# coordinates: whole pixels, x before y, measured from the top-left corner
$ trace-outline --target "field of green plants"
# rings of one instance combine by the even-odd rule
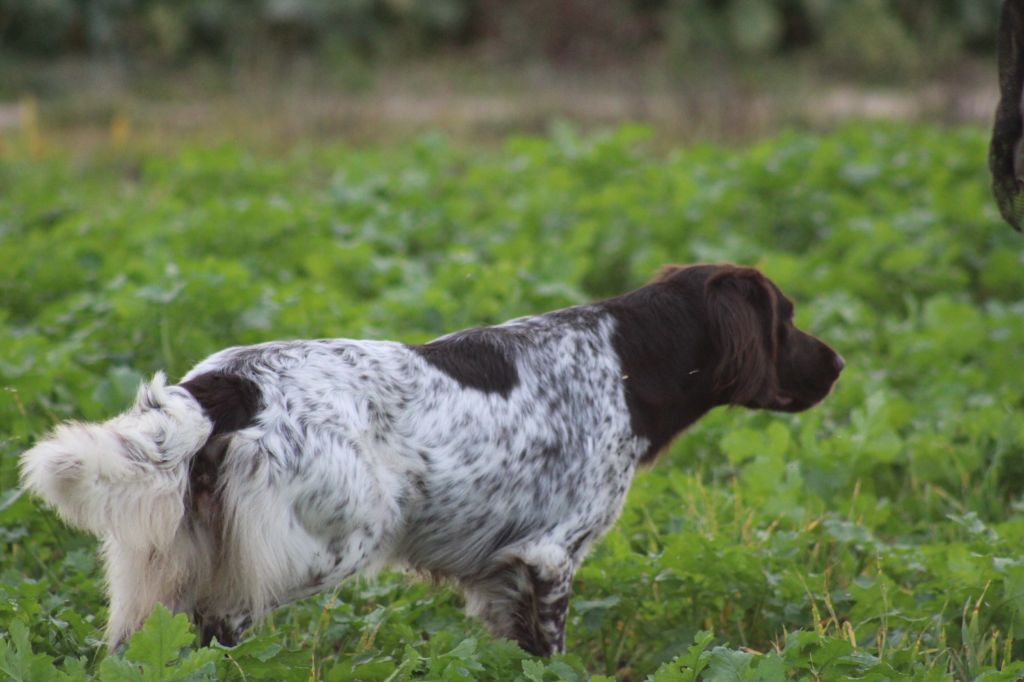
[[[10,144],[0,159],[0,676],[14,680],[657,680],[1015,680],[1024,676],[1024,241],[999,220],[989,192],[983,132],[873,124],[847,127],[827,136],[783,134],[739,150],[703,145],[659,153],[643,128],[585,137],[559,127],[545,137],[511,138],[495,149],[467,147],[434,134],[392,147],[304,146],[281,156],[234,147],[183,148],[173,153],[115,152],[85,161],[57,156],[35,158]],[[161,368],[176,378],[205,355],[229,345],[292,337],[348,336],[419,342],[445,332],[608,296],[642,284],[661,263],[728,260],[760,267],[797,302],[797,323],[840,349],[848,364],[836,392],[818,408],[797,416],[719,409],[693,427],[652,469],[638,475],[621,519],[577,574],[565,656],[537,660],[464,618],[457,593],[398,573],[357,581],[277,612],[237,648],[199,648],[186,618],[158,610],[122,653],[108,655],[100,643],[106,612],[96,540],[66,528],[17,487],[17,456],[59,419],[106,419],[127,406],[140,379]]]

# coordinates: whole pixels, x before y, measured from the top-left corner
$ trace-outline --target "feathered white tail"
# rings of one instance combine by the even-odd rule
[[[190,460],[202,447],[211,433],[212,425],[191,395],[183,389],[165,387],[165,376],[159,372],[151,382],[140,387],[133,407],[126,413],[100,424],[68,423],[58,426],[50,436],[21,456],[22,485],[40,496],[70,524],[103,537],[111,536],[118,541],[138,550],[149,548],[162,552],[171,545],[183,516]]]

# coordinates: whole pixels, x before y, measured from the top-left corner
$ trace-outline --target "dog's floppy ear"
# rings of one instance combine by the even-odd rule
[[[770,400],[776,392],[777,378],[775,364],[777,350],[776,327],[777,307],[775,294],[763,276],[754,268],[728,267],[709,277],[704,288],[712,336],[718,360],[714,375],[715,388],[733,404],[756,405]]]

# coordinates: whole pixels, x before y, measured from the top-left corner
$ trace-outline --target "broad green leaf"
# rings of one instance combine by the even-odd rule
[[[164,668],[170,664],[178,661],[183,648],[193,643],[195,639],[188,618],[183,614],[174,615],[162,605],[158,603],[140,630],[133,635],[125,652],[125,658],[143,664],[159,676]]]

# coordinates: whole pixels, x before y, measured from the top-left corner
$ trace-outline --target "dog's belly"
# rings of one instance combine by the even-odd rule
[[[589,544],[601,536],[617,518],[635,469],[635,438],[627,434],[562,449],[550,445],[441,454],[434,454],[438,460],[457,459],[413,481],[411,494],[403,509],[403,527],[395,547],[397,561],[437,574],[459,578],[477,575],[506,551],[538,544],[561,545],[570,555],[582,556]]]

